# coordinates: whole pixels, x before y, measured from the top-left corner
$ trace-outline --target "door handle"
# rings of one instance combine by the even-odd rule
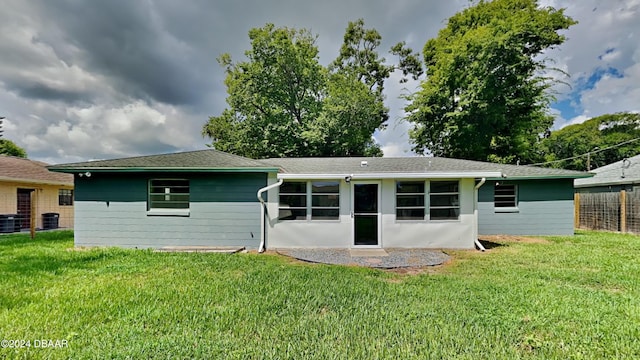
[[[354,213],[352,210],[350,213],[351,218],[354,218]]]

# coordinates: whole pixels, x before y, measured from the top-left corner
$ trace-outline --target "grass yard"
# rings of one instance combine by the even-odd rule
[[[602,358],[640,358],[640,237],[608,233],[582,232],[573,237],[549,237],[547,242],[503,242],[488,252],[466,251],[449,252],[456,258],[451,264],[415,276],[364,268],[301,264],[276,255],[167,253],[116,249],[72,251],[72,232],[39,233],[35,242],[24,235],[0,235],[0,340],[31,340],[31,347],[0,349],[0,358],[237,358],[406,359],[413,358],[512,359],[516,358],[565,359]],[[43,340],[66,340],[67,347],[42,349]]]

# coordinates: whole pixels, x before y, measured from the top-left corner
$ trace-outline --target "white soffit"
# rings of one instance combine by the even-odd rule
[[[297,179],[301,180],[308,179],[343,179],[348,177],[354,180],[365,179],[440,179],[463,178],[500,178],[504,176],[501,172],[430,172],[426,173],[368,173],[350,174],[346,173],[342,174],[324,174],[320,173],[316,174],[303,174],[281,173],[277,175],[277,179]]]

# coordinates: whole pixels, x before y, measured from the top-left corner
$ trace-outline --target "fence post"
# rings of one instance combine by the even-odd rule
[[[627,230],[627,226],[626,222],[627,218],[626,213],[626,191],[621,189],[620,194],[620,231],[622,232],[626,232]]]
[[[574,197],[574,228],[576,229],[580,228],[580,194],[575,192]]]
[[[34,189],[31,193],[30,199],[31,203],[30,206],[31,208],[29,216],[30,216],[30,235],[31,239],[34,239],[36,234],[35,230],[36,228],[37,215],[36,217],[37,209],[37,201],[36,197],[38,192]]]

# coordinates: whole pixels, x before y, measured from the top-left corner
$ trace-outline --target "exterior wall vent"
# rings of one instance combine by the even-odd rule
[[[362,160],[364,161],[361,161],[360,166],[362,167],[366,167],[368,166],[368,162],[366,160]]]

